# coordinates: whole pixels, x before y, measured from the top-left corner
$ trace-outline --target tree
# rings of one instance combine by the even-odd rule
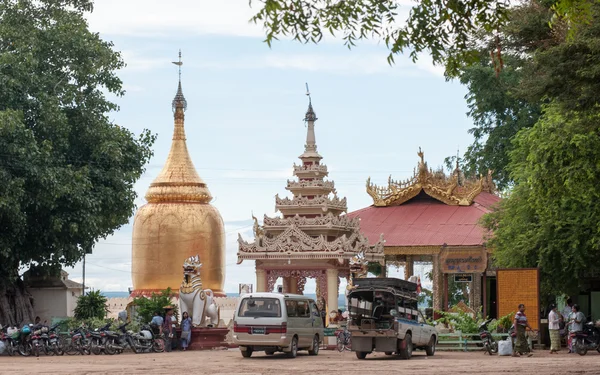
[[[467,114],[474,121],[474,127],[468,131],[474,136],[474,142],[465,150],[464,157],[459,160],[463,172],[469,176],[486,175],[488,170],[492,170],[494,179],[500,191],[509,187],[512,182],[507,166],[509,162],[509,153],[513,149],[512,140],[519,130],[532,127],[541,116],[542,94],[533,95],[524,88],[530,86],[532,77],[538,78],[532,73],[535,54],[563,42],[565,36],[555,30],[562,25],[555,21],[554,30],[548,25],[553,15],[549,4],[530,3],[510,9],[507,21],[500,29],[490,33],[485,31],[478,33],[477,42],[472,44],[472,48],[479,48],[480,60],[475,64],[464,64],[459,68],[458,80],[469,89],[465,97],[469,110]],[[457,158],[452,156],[445,159],[447,167],[452,171]],[[499,37],[502,41],[502,50],[494,49]]]
[[[24,290],[19,274],[20,268],[35,265],[51,274],[58,274],[62,266],[71,266],[80,260],[85,252],[90,252],[98,239],[105,238],[128,221],[133,212],[136,194],[133,186],[144,170],[144,166],[152,155],[151,146],[155,137],[145,130],[138,138],[129,131],[112,123],[106,114],[119,108],[106,99],[104,92],[123,95],[122,84],[114,72],[124,66],[119,53],[112,50],[112,45],[88,30],[84,13],[92,10],[92,2],[88,0],[8,0],[0,2],[0,142],[0,280],[0,322],[15,324],[33,319],[31,302]]]
[[[400,16],[403,10],[401,2],[394,0],[358,0],[354,1],[332,0],[254,0],[262,5],[250,21],[262,24],[266,31],[266,42],[270,46],[272,42],[282,36],[288,36],[302,43],[318,43],[326,32],[341,34],[345,45],[352,48],[358,40],[373,39],[384,42],[390,51],[388,62],[393,63],[395,55],[408,51],[414,61],[420,53],[426,51],[430,53],[434,63],[445,64],[449,74],[454,75],[461,64],[465,62],[471,63],[477,60],[479,54],[470,47],[475,32],[482,30],[493,33],[506,21],[510,0],[424,0],[415,2],[404,20]],[[590,7],[596,0],[553,0],[551,3],[556,16],[552,21],[565,21],[576,26],[591,22]]]
[[[499,267],[541,267],[542,289],[545,294],[559,294],[580,287],[586,276],[600,273],[600,236],[597,224],[600,220],[599,188],[600,168],[600,111],[597,98],[600,93],[600,3],[591,9],[595,21],[584,27],[579,27],[574,35],[549,48],[535,53],[534,63],[525,68],[535,79],[528,80],[522,89],[546,102],[542,116],[532,128],[522,129],[514,139],[508,168],[514,181],[514,188],[509,197],[504,200],[497,211],[483,218],[485,226],[494,232],[489,244],[494,250],[494,260]]]
[[[499,210],[485,217],[484,225],[495,232],[488,244],[494,249],[494,262],[501,267],[540,267],[543,294],[560,294],[581,286],[584,275],[600,271],[600,233],[597,226],[600,221],[600,140],[600,116],[564,111],[556,104],[550,104],[545,110],[541,119],[533,128],[522,130],[515,139],[515,149],[511,154],[511,166],[515,180],[515,187],[508,199],[503,200]]]
[[[97,289],[96,291],[91,291],[86,294],[81,296],[78,298],[76,307],[74,311],[74,317],[78,320],[100,319],[104,319],[109,311],[107,304],[107,298],[100,293]]]
[[[175,295],[170,288],[162,291],[159,294],[153,293],[150,298],[143,297],[136,297],[133,302],[135,306],[135,314],[137,315],[137,319],[141,324],[149,323],[156,312],[160,313],[164,312],[164,307],[168,306],[172,304],[172,299]],[[177,305],[173,306],[175,317],[178,313]]]

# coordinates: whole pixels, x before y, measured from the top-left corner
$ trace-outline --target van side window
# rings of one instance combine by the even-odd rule
[[[298,317],[304,317],[302,318],[310,317],[310,310],[308,301],[298,301],[297,303],[297,307]]]
[[[291,300],[285,300],[286,308],[288,317],[296,317],[298,316],[297,305],[297,301]]]
[[[317,303],[312,302],[310,303],[313,314],[318,317],[320,314],[319,310],[316,304]]]

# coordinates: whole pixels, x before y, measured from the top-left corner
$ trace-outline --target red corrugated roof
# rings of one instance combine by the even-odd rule
[[[469,246],[482,245],[484,241],[484,230],[478,223],[481,216],[490,211],[493,205],[499,202],[500,198],[492,194],[483,192],[474,199],[474,204],[467,206],[453,206],[447,205],[428,196],[424,193],[401,205],[389,207],[379,207],[371,206],[349,213],[349,217],[359,217],[361,221],[361,230],[369,239],[372,244],[379,240],[379,236],[382,232],[386,241],[385,246],[440,246],[445,243],[449,246]]]

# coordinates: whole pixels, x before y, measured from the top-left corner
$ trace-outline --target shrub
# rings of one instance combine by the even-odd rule
[[[175,295],[169,287],[168,289],[164,290],[159,294],[153,293],[150,298],[142,297],[136,297],[133,302],[135,306],[135,315],[137,315],[137,321],[141,323],[149,323],[151,320],[155,312],[163,312],[165,306],[172,305],[171,299]],[[178,317],[178,307],[173,304],[175,317]]]
[[[95,318],[98,319],[104,319],[109,311],[107,307],[107,298],[101,294],[99,290],[95,291],[91,291],[79,297],[77,303],[74,313],[75,318],[79,320],[83,320]]]

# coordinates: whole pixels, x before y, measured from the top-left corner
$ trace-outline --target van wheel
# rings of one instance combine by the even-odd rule
[[[412,356],[413,347],[411,334],[407,333],[404,338],[400,343],[400,347],[399,354],[401,359],[410,359]]]
[[[273,351],[265,351],[265,354],[271,356],[269,355],[274,355],[275,352]]]
[[[368,353],[366,352],[362,352],[356,351],[358,352],[354,352],[356,353],[356,357],[360,360],[361,360],[365,359]]]
[[[298,349],[298,341],[297,337],[293,337],[290,347],[290,352],[286,353],[289,358],[296,358]]]
[[[436,340],[435,336],[432,336],[427,347],[425,349],[427,356],[432,356],[435,354],[435,350]]]
[[[252,348],[251,347],[247,347],[245,351],[241,351],[242,356],[245,358],[250,358],[253,352]]]
[[[393,352],[385,352],[386,357],[387,356],[389,356],[393,355]]]
[[[315,335],[313,339],[313,345],[312,349],[308,351],[309,355],[318,355],[319,351],[320,340],[318,335]]]

